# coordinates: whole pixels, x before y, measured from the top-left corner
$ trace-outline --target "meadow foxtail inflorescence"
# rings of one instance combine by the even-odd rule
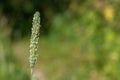
[[[34,14],[32,26],[32,30],[30,42],[30,55],[29,60],[31,71],[31,76],[33,74],[33,70],[36,63],[37,57],[37,52],[39,37],[39,35],[40,25],[41,27],[40,22],[40,13],[38,11]]]

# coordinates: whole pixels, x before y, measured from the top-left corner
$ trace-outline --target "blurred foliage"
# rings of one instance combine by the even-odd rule
[[[119,24],[120,18],[120,1],[118,0],[61,0],[33,0],[35,1],[29,0],[1,0],[0,3],[0,60],[0,80],[8,80],[9,75],[11,80],[28,80],[29,74],[22,67],[28,68],[27,64],[27,58],[25,58],[29,56],[28,48],[30,31],[33,14],[36,10],[41,11],[41,23],[42,25],[39,51],[39,58],[37,67],[41,69],[34,73],[39,76],[42,80],[120,80],[119,73],[120,75],[120,68],[119,70],[120,64],[120,41],[120,22]]]

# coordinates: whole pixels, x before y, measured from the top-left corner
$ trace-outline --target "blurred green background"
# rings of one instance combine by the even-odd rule
[[[0,80],[30,80],[30,76],[29,59],[29,46],[30,38],[32,23],[32,18],[35,11],[39,11],[41,14],[41,32],[40,36],[38,53],[39,55],[36,67],[35,66],[34,76],[40,80],[120,80],[120,41],[120,0],[0,0]]]

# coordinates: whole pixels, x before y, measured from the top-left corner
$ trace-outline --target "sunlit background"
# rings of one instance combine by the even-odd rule
[[[41,24],[42,26],[40,30],[40,36],[38,54],[39,54],[36,66],[34,72],[34,76],[39,80],[120,80],[120,0],[0,0],[0,80],[30,80],[29,56],[29,46],[31,31],[33,14],[37,11],[39,11],[41,15]]]

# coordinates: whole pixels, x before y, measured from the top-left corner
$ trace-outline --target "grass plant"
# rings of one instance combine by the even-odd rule
[[[31,79],[33,80],[33,70],[35,66],[37,59],[37,54],[38,56],[37,52],[38,46],[39,37],[40,23],[40,13],[38,11],[34,14],[32,26],[32,30],[30,42],[30,55],[29,60],[31,71]]]

